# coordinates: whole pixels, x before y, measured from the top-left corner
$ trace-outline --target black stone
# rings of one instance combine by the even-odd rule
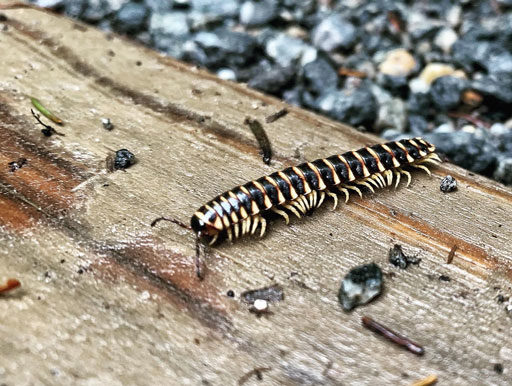
[[[130,150],[125,149],[121,149],[117,151],[116,151],[115,155],[114,164],[114,169],[118,170],[119,169],[125,169],[134,164],[136,160],[134,154],[129,151]]]
[[[340,303],[345,311],[348,311],[356,307],[367,303],[380,294],[383,282],[381,269],[374,262],[351,269],[342,281],[338,296]]]
[[[295,70],[292,66],[284,68],[280,66],[275,66],[269,70],[261,72],[253,78],[248,82],[248,86],[268,93],[273,94],[280,95],[280,93],[293,79],[295,75]]]
[[[327,60],[323,58],[319,58],[314,61],[306,64],[303,68],[303,74],[305,86],[306,88],[314,93],[319,94],[323,93],[327,90],[336,88],[338,81],[338,76],[335,70]]]
[[[118,11],[115,16],[113,24],[114,28],[120,33],[135,34],[139,32],[146,27],[146,22],[149,12],[149,10],[145,4],[141,3],[128,2],[123,5]]]
[[[463,79],[451,76],[443,76],[436,79],[432,84],[430,89],[430,93],[432,104],[441,111],[449,111],[455,109],[460,102],[461,93],[468,87],[468,83]]]
[[[452,192],[456,190],[457,190],[457,182],[455,178],[450,175],[447,175],[447,176],[443,178],[440,184],[440,190],[444,193]]]

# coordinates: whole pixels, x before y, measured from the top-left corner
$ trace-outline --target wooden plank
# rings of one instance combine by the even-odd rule
[[[0,77],[0,250],[2,254],[0,278],[17,277],[24,288],[0,298],[1,325],[0,383],[17,384],[231,384],[256,367],[271,368],[263,373],[264,384],[407,384],[433,373],[438,375],[442,384],[483,383],[510,384],[512,368],[511,318],[496,300],[497,295],[511,296],[512,191],[447,163],[433,170],[434,178],[416,172],[411,187],[385,190],[361,199],[355,197],[334,212],[327,205],[312,216],[287,226],[275,221],[265,239],[247,238],[213,248],[208,255],[206,279],[198,282],[194,272],[194,235],[174,224],[162,223],[151,229],[150,222],[161,214],[187,223],[194,210],[215,195],[245,181],[302,161],[361,147],[380,140],[314,114],[289,106],[290,114],[268,125],[264,118],[282,108],[282,102],[162,56],[136,44],[52,14],[32,9],[1,10],[6,17],[0,35],[2,58]],[[386,288],[381,297],[367,306],[345,314],[336,300],[341,278],[350,268],[374,260],[385,272]],[[425,345],[426,355],[418,358],[377,337],[361,326],[360,317],[367,314]],[[272,306],[272,315],[257,318],[238,299],[242,291],[278,283],[284,288],[285,300]],[[36,97],[65,121],[63,136],[43,137],[30,114],[30,96]],[[270,138],[276,156],[269,167],[262,162],[255,138],[243,122],[246,117],[260,120]],[[107,173],[103,162],[112,149],[126,148],[135,153],[139,162],[125,172]],[[401,272],[387,263],[387,250],[395,243],[402,244],[406,252],[423,258],[420,265]],[[439,179],[448,173],[458,178],[459,191],[445,195],[439,191]],[[6,165],[24,156],[28,161],[24,167],[12,173]],[[111,132],[102,129],[100,118],[109,117],[116,127]],[[453,244],[459,246],[452,264],[444,263]],[[503,375],[493,371],[495,362],[504,365]],[[439,281],[440,274],[450,276],[450,282]],[[235,299],[225,296],[229,289],[235,292]],[[259,383],[253,375],[246,384]]]

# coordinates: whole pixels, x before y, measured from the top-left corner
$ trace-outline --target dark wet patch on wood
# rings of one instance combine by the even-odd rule
[[[151,238],[144,238],[125,245],[118,245],[98,244],[94,248],[98,254],[106,255],[107,261],[101,259],[91,265],[92,270],[107,279],[116,281],[120,276],[142,289],[146,289],[152,293],[156,293],[177,305],[189,311],[192,317],[211,328],[225,332],[232,328],[231,321],[227,315],[227,307],[222,292],[213,285],[216,281],[215,274],[210,272],[206,280],[201,281],[196,278],[193,255],[188,256],[172,250],[158,247],[159,242]]]
[[[90,176],[85,166],[73,163],[71,154],[65,159],[51,152],[51,146],[45,145],[45,139],[40,137],[40,133],[36,130],[36,135],[32,137],[28,134],[33,126],[32,122],[14,114],[13,109],[4,100],[0,100],[0,141],[2,148],[0,155],[0,181],[3,209],[0,213],[0,222],[12,229],[20,230],[33,224],[35,220],[41,219],[42,215],[59,216],[67,212],[76,203],[76,196],[71,192],[73,188]],[[28,160],[28,165],[12,173],[8,165],[18,159]]]

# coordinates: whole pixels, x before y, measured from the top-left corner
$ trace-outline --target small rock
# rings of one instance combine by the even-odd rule
[[[498,152],[495,146],[488,139],[488,134],[478,128],[474,133],[459,131],[426,134],[425,139],[434,144],[440,153],[444,153],[452,162],[462,167],[483,175],[492,175],[497,163],[497,156]]]
[[[351,269],[342,281],[338,296],[340,302],[344,310],[348,311],[356,307],[367,303],[380,294],[383,282],[382,279],[382,271],[374,262]]]
[[[463,79],[452,76],[443,76],[436,79],[432,84],[430,91],[432,101],[435,107],[442,111],[447,111],[455,109],[460,103],[462,92],[468,87],[468,83]]]
[[[268,308],[268,303],[266,300],[262,299],[256,299],[253,304],[254,310],[257,312],[265,312]]]
[[[129,151],[130,150],[125,149],[121,149],[117,151],[116,150],[114,161],[114,169],[117,170],[121,169],[125,169],[134,164],[136,160],[134,154]]]
[[[405,104],[402,99],[398,98],[392,98],[390,101],[379,105],[377,121],[376,120],[375,126],[379,131],[385,128],[394,128],[397,132],[404,133],[407,122],[407,115],[406,108]]]
[[[379,66],[379,71],[386,75],[403,77],[407,77],[413,71],[416,66],[416,62],[414,58],[407,50],[403,49],[396,49],[388,52],[385,59]]]
[[[234,32],[224,29],[220,29],[213,32],[200,32],[195,35],[193,42],[186,47],[185,58],[201,65],[211,68],[221,67],[226,66],[232,68],[237,68],[251,62],[256,46],[256,40],[250,35],[243,33]]]
[[[494,174],[493,178],[507,185],[512,185],[512,158],[503,158],[498,161],[498,165]]]
[[[249,304],[254,304],[258,300],[264,300],[270,302],[276,302],[284,300],[284,295],[283,288],[279,285],[273,285],[271,286],[253,290],[246,291],[241,294],[241,299],[245,302]]]
[[[443,76],[453,75],[457,72],[454,67],[450,65],[442,63],[428,63],[425,67],[420,74],[419,77],[426,85],[430,86],[432,82],[439,78]],[[459,72],[457,75],[461,73]]]
[[[53,9],[54,8],[58,8],[63,6],[65,2],[65,0],[36,0],[32,2],[39,7],[45,8],[49,8]]]
[[[191,6],[193,10],[205,14],[210,14],[215,16],[219,16],[225,18],[232,17],[236,17],[239,12],[239,5],[238,0],[221,0],[223,1],[215,0],[191,0]]]
[[[152,34],[164,34],[174,36],[179,36],[188,35],[190,31],[187,20],[187,12],[172,11],[174,12],[158,13],[153,13],[150,19],[149,25],[149,29]]]
[[[266,42],[265,47],[265,51],[269,57],[273,59],[278,64],[284,67],[290,66],[299,59],[300,59],[309,46],[306,43],[299,39],[291,37],[284,33],[280,33]]]
[[[261,1],[247,1],[243,3],[240,9],[240,22],[245,25],[249,26],[253,26],[262,25],[269,22],[274,19],[277,15],[276,1],[266,0]]]
[[[228,68],[223,68],[218,70],[217,72],[217,76],[222,79],[227,80],[235,81],[237,80],[236,73],[232,70]]]
[[[393,248],[389,250],[388,257],[389,262],[394,265],[402,269],[406,269],[409,265],[409,264],[413,264],[417,265],[421,262],[421,258],[412,257],[405,255],[400,244],[395,244]]]
[[[493,76],[485,76],[475,80],[471,84],[471,88],[492,99],[498,100],[507,104],[512,104],[512,77],[503,76],[499,77]]]
[[[114,126],[109,118],[102,118],[101,121],[103,126],[106,130],[111,131],[114,127]]]
[[[119,33],[135,34],[144,28],[149,11],[145,4],[141,3],[128,2],[123,5],[115,15],[114,26]]]
[[[73,18],[77,18],[81,17],[87,6],[87,0],[77,0],[73,1],[65,1],[64,4],[64,13]]]
[[[451,281],[451,278],[449,276],[445,275],[440,275],[438,279],[441,281],[447,282]]]
[[[81,19],[86,21],[89,23],[96,23],[100,21],[113,11],[108,0],[88,0],[87,6],[81,15]]]
[[[320,49],[329,52],[336,50],[349,50],[355,45],[357,38],[357,29],[353,24],[347,21],[339,14],[333,14],[322,21],[315,27],[311,35],[313,44]]]
[[[329,91],[319,97],[315,102],[317,108],[333,118],[350,125],[356,127],[361,125],[371,129],[377,117],[377,104],[374,96],[367,86],[363,84],[359,88],[341,91],[337,90]]]
[[[291,66],[287,67],[275,66],[270,69],[271,70],[261,72],[250,80],[248,83],[248,86],[271,94],[277,94],[281,91],[291,82],[294,77],[295,73],[295,69]]]
[[[411,114],[409,114],[408,119],[408,124],[409,130],[413,135],[414,136],[421,136],[425,134],[428,130],[429,128],[429,124],[427,120],[423,117],[419,115]]]
[[[337,87],[338,80],[338,76],[335,70],[327,60],[323,58],[319,58],[307,64],[303,67],[303,71],[306,88],[317,94],[323,93],[327,90],[332,89]]]
[[[457,41],[458,37],[455,31],[451,28],[442,28],[437,34],[434,40],[434,44],[440,48],[444,53],[449,53],[453,44]]]
[[[448,175],[442,179],[440,185],[440,190],[444,193],[448,193],[457,190],[457,182],[455,178],[450,175]]]

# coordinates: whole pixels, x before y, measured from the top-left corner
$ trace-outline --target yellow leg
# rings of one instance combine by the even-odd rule
[[[217,240],[218,236],[218,234],[215,234],[212,239],[209,243],[209,245],[213,245]]]
[[[260,216],[261,226],[260,237],[263,237],[264,233],[265,235],[266,227],[266,222],[265,218],[261,217]]]
[[[407,188],[410,184],[411,182],[411,174],[409,172],[402,169],[399,169],[400,173],[401,173],[407,176],[408,180],[407,184],[406,185]]]
[[[334,202],[333,207],[333,211],[335,210],[338,204],[338,199],[337,195],[331,192],[327,192],[328,195],[332,198],[333,198]]]
[[[278,214],[284,218],[286,224],[289,224],[289,218],[288,214],[284,211],[274,208],[272,208],[272,211]]]
[[[425,170],[429,176],[431,176],[431,172],[430,171],[426,166],[417,164],[416,165],[412,165],[413,167]]]
[[[227,228],[227,234],[230,242],[231,241],[233,240],[233,236],[232,231],[230,227]]]
[[[393,172],[389,170],[387,170],[385,171],[385,175],[387,178],[387,186],[390,186],[392,184],[393,178]]]
[[[399,171],[397,170],[394,171],[394,172],[396,176],[395,189],[397,188],[401,178],[401,175]]]
[[[298,199],[295,200],[290,203],[295,206],[302,214],[305,214],[306,212],[306,210],[302,202],[302,200]]]
[[[234,231],[234,236],[236,240],[239,236],[239,225],[240,225],[239,223],[235,223],[234,225],[233,223]]]
[[[360,197],[361,198],[362,198],[362,194],[360,190],[360,189],[355,186],[348,185],[344,185],[345,188],[353,190],[357,192]]]
[[[300,202],[301,200],[303,204],[306,211],[307,212],[310,208],[308,201],[304,195],[301,195],[299,198]]]
[[[289,210],[293,213],[299,218],[301,218],[302,217],[300,213],[297,210],[292,204],[286,204],[282,206]]]
[[[382,189],[383,188],[386,186],[386,182],[384,178],[381,173],[377,173],[374,178],[380,183]]]
[[[345,203],[347,203],[349,199],[349,193],[347,189],[340,187],[342,188],[338,188],[340,192],[344,193],[345,195]]]
[[[378,189],[383,187],[381,186],[380,185],[380,180],[377,179],[377,177],[375,177],[375,174],[365,179],[368,181],[372,183]]]
[[[326,193],[322,191],[322,192],[319,193],[320,198],[319,199],[317,204],[316,207],[320,207],[322,204],[326,196]]]
[[[252,227],[251,234],[254,234],[258,226],[260,220],[260,216],[256,215],[258,216],[254,216],[253,223]]]
[[[358,185],[361,185],[366,187],[374,193],[375,193],[375,191],[373,187],[366,181],[365,181],[358,182]]]

